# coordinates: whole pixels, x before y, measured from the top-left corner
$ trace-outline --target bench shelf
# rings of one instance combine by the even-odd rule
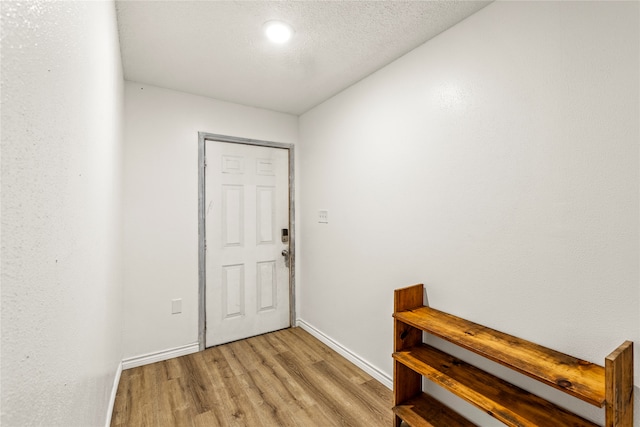
[[[633,344],[628,340],[605,359],[605,367],[591,363],[423,305],[423,284],[395,290],[394,315],[394,426],[399,427],[402,419],[411,426],[459,426],[474,425],[422,391],[422,377],[439,385],[509,426],[575,426],[596,427],[597,425],[501,379],[422,342],[423,331],[443,339],[598,407],[605,406],[606,427],[633,427]],[[457,422],[450,421],[457,416]]]

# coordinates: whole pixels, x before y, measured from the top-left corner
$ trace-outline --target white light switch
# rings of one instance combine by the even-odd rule
[[[178,314],[182,312],[182,299],[173,299],[172,302],[172,314]]]
[[[328,223],[328,210],[319,210],[318,213],[318,223]]]

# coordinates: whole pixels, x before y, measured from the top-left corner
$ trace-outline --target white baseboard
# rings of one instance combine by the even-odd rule
[[[300,327],[331,348],[364,371],[386,386],[387,388],[392,389],[393,385],[392,378],[370,363],[358,355],[354,353],[313,326],[301,319],[296,319],[296,324]]]
[[[157,362],[194,353],[199,351],[199,344],[198,342],[174,348],[124,359],[122,363],[124,370],[133,368]]]
[[[107,410],[107,416],[105,424],[105,427],[110,427],[114,408],[116,396],[123,368],[123,363],[121,362],[118,366],[115,377],[113,382],[111,394],[110,399]]]

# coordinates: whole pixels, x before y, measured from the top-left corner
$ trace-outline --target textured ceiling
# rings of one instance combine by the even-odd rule
[[[490,3],[486,1],[120,1],[116,3],[125,79],[262,108],[295,114],[301,114],[406,53]],[[286,45],[270,44],[262,34],[262,23],[275,19],[287,22],[296,30],[292,40]]]

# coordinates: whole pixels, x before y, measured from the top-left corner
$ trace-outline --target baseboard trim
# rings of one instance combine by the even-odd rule
[[[110,399],[107,410],[107,415],[105,425],[105,427],[110,427],[115,403],[116,396],[123,368],[123,364],[124,363],[120,362],[117,369],[116,374],[114,378]]]
[[[297,325],[331,348],[364,371],[386,386],[387,388],[392,389],[393,385],[392,378],[370,363],[358,355],[354,353],[313,326],[299,318],[295,320]]]
[[[157,362],[198,352],[199,350],[199,342],[190,344],[174,348],[146,354],[125,359],[122,361],[123,370],[129,369]]]

